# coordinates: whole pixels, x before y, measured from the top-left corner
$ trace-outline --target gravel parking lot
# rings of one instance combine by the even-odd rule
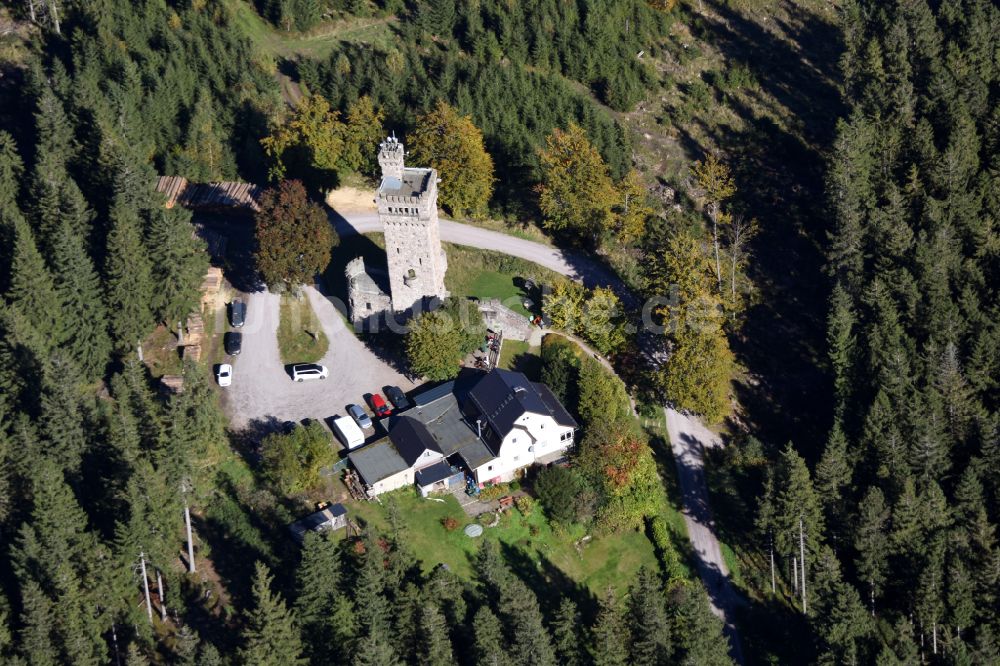
[[[305,418],[326,419],[332,416],[345,414],[345,406],[351,403],[364,404],[363,397],[365,393],[382,391],[384,385],[396,385],[408,392],[417,385],[372,352],[358,339],[331,302],[314,287],[306,287],[305,291],[330,343],[329,351],[320,362],[329,369],[329,378],[295,383],[281,361],[277,343],[280,297],[265,290],[243,296],[247,304],[247,320],[244,327],[242,353],[228,360],[234,366],[232,386],[225,389],[223,402],[234,429],[240,429],[254,422],[270,422],[299,421]]]

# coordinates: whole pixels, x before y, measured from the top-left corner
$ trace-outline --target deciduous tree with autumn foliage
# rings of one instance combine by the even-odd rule
[[[571,123],[566,130],[557,128],[546,138],[546,147],[539,152],[543,178],[536,189],[539,195],[539,205],[547,228],[564,232],[582,242],[596,243],[612,220],[612,209],[618,198],[607,164],[588,139],[582,127]]]
[[[318,204],[310,200],[301,181],[292,180],[283,182],[276,188],[272,188],[264,192],[260,200],[260,209],[256,215],[257,267],[262,280],[271,288],[286,289],[310,282],[315,275],[323,271],[330,261],[331,249],[338,241],[324,212]]]
[[[412,164],[426,165],[436,169],[441,180],[439,192],[440,201],[453,215],[460,216],[466,213],[477,215],[484,213],[493,191],[494,171],[492,158],[485,150],[482,133],[473,123],[470,116],[461,115],[458,110],[443,101],[439,101],[432,110],[418,118],[415,130],[408,137]]]

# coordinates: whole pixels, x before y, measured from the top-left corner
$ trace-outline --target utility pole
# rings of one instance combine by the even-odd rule
[[[187,499],[187,495],[188,489],[186,481],[182,481],[181,490],[184,500],[184,509],[187,541],[188,561],[188,572],[192,574],[196,572],[196,568],[194,556],[192,533],[189,505]]]
[[[772,594],[776,594],[775,573],[774,550],[773,545],[773,535],[771,535],[769,548],[770,564],[771,582]]]
[[[797,557],[793,556],[793,584],[792,588],[793,590],[793,594],[798,594],[798,584],[799,580],[798,569],[798,561]]]
[[[806,575],[804,548],[804,540],[803,521],[801,515],[799,520],[800,534],[800,549],[801,567],[802,583],[801,587],[802,603],[802,610],[804,614],[807,613]]]
[[[152,624],[152,608],[149,589],[144,552],[140,551],[140,557],[141,575],[144,589],[145,603],[149,622]]]
[[[156,569],[156,574],[158,594],[160,599],[160,610],[161,620],[165,622],[167,619],[167,611],[165,603],[164,588],[163,586],[161,573],[159,569]]]
[[[140,339],[138,342],[137,340],[137,348],[138,360],[141,362],[145,361],[144,360],[143,355],[142,342]]]

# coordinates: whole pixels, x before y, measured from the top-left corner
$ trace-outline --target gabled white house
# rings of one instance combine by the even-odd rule
[[[391,417],[388,422],[388,437],[350,451],[348,457],[362,479],[370,497],[416,483],[423,494],[464,484],[462,468],[479,484],[511,481],[519,471],[535,463],[547,464],[561,458],[574,443],[574,434],[578,425],[547,386],[529,381],[523,373],[496,369],[472,381],[464,380],[443,384],[414,397],[415,406],[403,414]]]
[[[465,414],[468,421],[475,424],[479,436],[495,457],[491,460],[471,470],[478,483],[510,481],[518,470],[537,462],[547,462],[561,457],[574,443],[574,433],[578,425],[546,385],[529,381],[523,373],[499,369],[495,369],[484,376],[469,392],[465,407]]]

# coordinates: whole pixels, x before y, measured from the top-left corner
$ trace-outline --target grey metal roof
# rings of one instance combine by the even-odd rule
[[[495,458],[496,454],[478,437],[475,424],[467,421],[460,408],[458,398],[452,391],[457,385],[452,381],[415,397],[417,405],[406,413],[422,422],[438,444],[442,453],[447,457],[458,454],[472,470]]]
[[[289,528],[294,538],[301,542],[306,531],[317,531],[321,529],[337,529],[346,525],[346,521],[340,520],[347,512],[344,506],[338,503],[326,507],[292,523]]]
[[[434,464],[417,471],[415,475],[415,481],[418,486],[423,487],[443,480],[461,472],[453,470],[450,464],[445,461],[440,461]]]
[[[479,440],[476,440],[460,450],[459,455],[471,469],[475,469],[483,465],[496,458],[496,454],[491,451],[485,443]]]
[[[410,467],[396,449],[389,438],[385,438],[351,451],[347,456],[367,485],[372,485],[382,480],[405,470]]]
[[[402,179],[391,177],[383,177],[379,190],[379,194],[391,196],[418,197],[422,193],[427,190],[432,169],[426,168],[407,168],[402,169]]]
[[[428,450],[442,453],[440,446],[424,424],[410,415],[405,415],[393,420],[390,424],[389,437],[398,452],[406,462],[408,466],[413,466],[418,459]]]

